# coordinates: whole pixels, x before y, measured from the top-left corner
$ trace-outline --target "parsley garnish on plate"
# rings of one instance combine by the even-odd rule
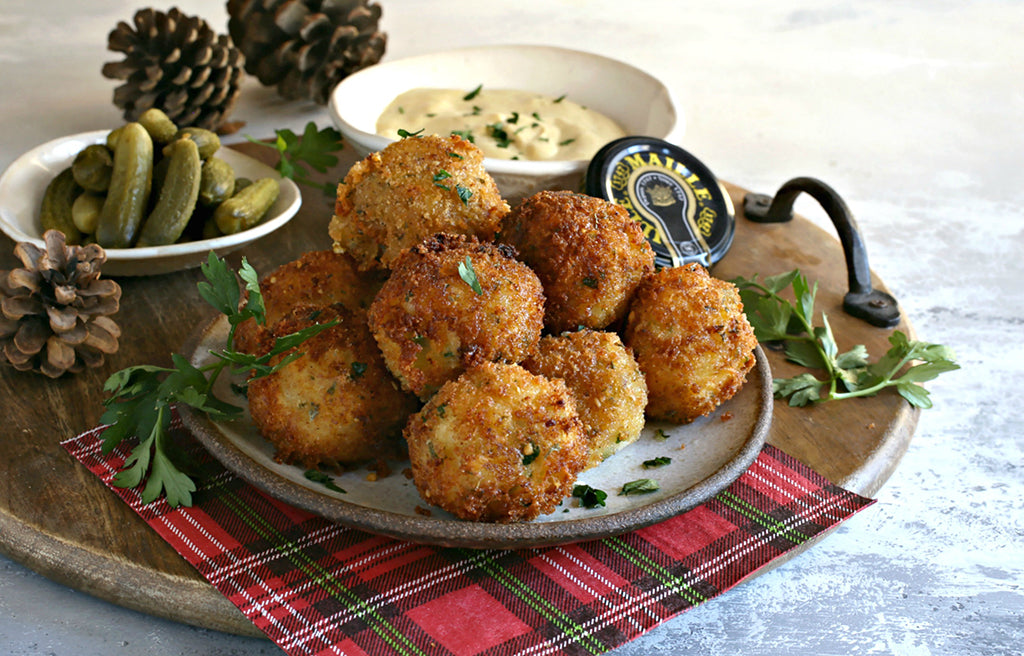
[[[572,491],[572,496],[580,499],[580,505],[587,509],[606,506],[607,493],[603,490],[597,489],[585,484],[575,484]]]
[[[660,467],[667,465],[671,463],[671,457],[661,456],[653,459],[647,460],[642,463],[643,469],[648,469]]]
[[[894,387],[913,407],[930,408],[932,404],[928,391],[919,384],[933,379],[942,373],[959,369],[953,351],[946,346],[910,339],[901,331],[895,331],[889,336],[890,349],[878,361],[871,363],[865,346],[859,344],[841,354],[826,314],[821,314],[821,327],[813,324],[817,283],[811,285],[798,269],[759,280],[756,275],[750,279],[739,277],[732,281],[738,288],[747,317],[759,342],[782,342],[787,359],[804,367],[824,371],[823,380],[808,372],[791,378],[774,378],[773,387],[776,398],[789,398],[789,406],[805,406],[812,403],[874,395],[888,387]],[[794,301],[790,301],[780,295],[790,287]]]
[[[279,154],[279,160],[275,168],[284,177],[293,179],[295,182],[323,190],[326,195],[335,195],[337,184],[332,182],[319,183],[313,180],[307,166],[321,173],[338,164],[338,157],[333,154],[343,148],[342,135],[336,128],[328,127],[318,130],[314,122],[310,121],[306,125],[301,138],[288,128],[275,130],[276,140],[271,144],[246,136],[251,143],[276,149]]]
[[[309,469],[304,472],[304,477],[308,480],[321,484],[326,488],[335,492],[346,494],[346,490],[335,484],[331,476],[326,473],[316,469]]]
[[[189,468],[182,454],[178,453],[169,439],[172,404],[187,405],[217,421],[235,419],[242,415],[242,408],[214,396],[213,387],[220,374],[227,370],[231,376],[252,372],[250,380],[270,375],[302,355],[293,351],[274,365],[269,364],[273,358],[297,347],[308,339],[333,326],[335,322],[320,324],[277,338],[268,354],[257,356],[234,350],[234,334],[239,323],[252,318],[262,325],[265,311],[256,272],[244,259],[237,275],[228,268],[226,262],[211,252],[201,268],[206,281],[197,284],[200,296],[209,304],[227,316],[230,328],[224,349],[209,351],[215,361],[197,367],[181,354],[172,354],[172,368],[142,365],[125,368],[111,375],[103,386],[108,395],[100,422],[109,426],[103,433],[102,451],[107,454],[125,439],[138,438],[139,442],[132,450],[122,470],[114,476],[114,485],[132,489],[145,481],[142,497],[143,503],[150,503],[163,494],[170,506],[191,505],[195,484],[185,471]],[[249,296],[246,305],[239,310],[241,296],[238,278],[242,280]]]
[[[648,479],[640,479],[625,483],[621,488],[620,495],[644,494],[651,493],[659,490],[660,486],[656,480],[647,478]]]

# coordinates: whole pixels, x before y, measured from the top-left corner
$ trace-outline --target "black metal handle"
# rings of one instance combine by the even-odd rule
[[[888,328],[896,326],[900,320],[900,311],[896,299],[884,292],[872,288],[871,275],[866,248],[855,221],[847,205],[834,189],[818,179],[807,177],[797,177],[783,184],[773,198],[763,194],[748,193],[743,200],[746,219],[761,223],[778,223],[790,221],[793,217],[793,206],[800,193],[806,192],[819,202],[835,226],[843,249],[847,267],[849,290],[844,299],[843,307],[848,314],[876,326]]]

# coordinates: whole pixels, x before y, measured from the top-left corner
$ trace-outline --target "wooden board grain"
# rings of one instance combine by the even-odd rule
[[[263,635],[133,512],[60,446],[60,442],[96,425],[102,412],[103,382],[114,371],[141,363],[165,365],[198,323],[211,314],[196,292],[198,269],[155,277],[118,279],[123,289],[122,307],[116,318],[123,331],[120,349],[100,368],[55,380],[0,367],[0,416],[6,418],[0,431],[0,552],[53,580],[129,608],[207,628],[254,636]],[[895,393],[884,393],[874,398],[795,409],[778,402],[768,440],[838,484],[869,497],[888,479],[909,444],[919,414]],[[827,313],[843,350],[863,343],[874,357],[887,350],[889,330],[874,328],[843,313],[841,306],[846,287],[846,272],[841,248],[835,237],[800,217],[787,224],[763,225],[742,218],[743,189],[726,184],[738,213],[735,242],[728,254],[712,271],[718,278],[776,274],[798,267],[820,285],[817,308]],[[245,256],[258,271],[266,272],[308,250],[329,248],[328,226],[334,199],[305,188],[303,205],[296,218],[281,230],[228,257],[233,267]],[[0,270],[18,266],[10,239],[0,236]],[[788,376],[797,370],[777,353],[767,351],[775,375]],[[352,162],[348,156],[325,179],[339,180]],[[248,143],[236,147],[258,157],[265,150]],[[906,317],[898,328],[913,335]]]

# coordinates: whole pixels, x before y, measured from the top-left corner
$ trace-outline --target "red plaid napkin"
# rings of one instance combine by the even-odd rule
[[[172,428],[213,473],[199,486],[192,507],[172,509],[162,500],[142,506],[138,490],[111,488],[287,654],[506,655],[599,654],[631,640],[669,618],[720,594],[779,556],[874,502],[838,487],[778,449],[767,445],[749,469],[733,484],[704,505],[662,523],[621,536],[564,546],[502,551],[439,548],[385,538],[338,525],[271,498],[223,469],[194,441],[176,418]],[[125,447],[104,456],[101,451],[100,427],[64,442],[65,448],[109,485],[129,452]]]

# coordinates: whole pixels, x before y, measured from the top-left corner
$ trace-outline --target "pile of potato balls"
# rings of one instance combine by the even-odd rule
[[[236,346],[251,353],[266,352],[275,338],[323,321],[337,322],[301,346],[304,355],[269,377],[251,381],[248,395],[252,419],[282,461],[308,467],[344,467],[368,461],[409,458],[412,477],[423,500],[465,520],[497,522],[527,521],[551,512],[571,493],[577,475],[639,439],[647,417],[684,424],[709,413],[739,390],[753,365],[756,342],[734,285],[713,278],[699,264],[655,270],[654,255],[639,226],[623,208],[605,200],[566,191],[543,191],[510,208],[483,165],[483,155],[473,144],[455,136],[410,136],[355,164],[340,185],[329,230],[334,250],[307,253],[261,279],[267,319],[263,326],[251,320],[238,326]]]

